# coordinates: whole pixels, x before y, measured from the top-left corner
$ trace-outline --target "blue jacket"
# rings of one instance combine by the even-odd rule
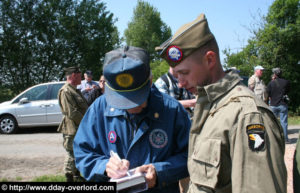
[[[90,181],[100,181],[107,180],[107,176],[104,175],[107,163],[110,157],[109,152],[112,150],[118,153],[121,159],[127,159],[130,163],[130,169],[143,165],[152,163],[155,167],[157,175],[157,182],[156,187],[147,192],[179,192],[178,185],[178,180],[188,176],[187,165],[187,159],[189,130],[191,125],[190,120],[186,111],[176,100],[169,96],[159,92],[157,88],[152,86],[146,110],[141,113],[137,126],[137,130],[133,131],[132,127],[129,120],[129,114],[124,110],[117,109],[113,108],[106,103],[105,94],[98,98],[89,108],[81,122],[74,140],[74,147],[73,145],[76,166],[84,177]]]

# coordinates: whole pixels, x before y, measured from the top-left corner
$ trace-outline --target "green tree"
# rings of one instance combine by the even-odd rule
[[[300,16],[300,5],[299,0],[275,0],[273,4],[270,7],[267,16],[262,18],[263,22],[262,27],[253,31],[255,37],[248,41],[249,44],[239,53],[232,54],[227,50],[224,51],[227,57],[226,62],[226,66],[236,65],[237,67],[242,69],[249,65],[252,67],[256,65],[262,65],[267,69],[263,78],[267,83],[270,81],[271,69],[275,67],[280,67],[283,71],[283,77],[291,81],[291,90],[289,94],[292,101],[290,108],[292,111],[298,114],[300,113],[300,99],[298,96],[300,89],[297,83],[300,76],[300,69],[298,64],[300,60]],[[236,61],[242,62],[239,64],[232,64]],[[251,64],[251,57],[256,58]]]
[[[102,70],[102,59],[105,53],[111,50],[119,43],[118,32],[114,24],[113,14],[106,11],[105,4],[97,0],[84,0],[80,1],[70,0],[29,0],[25,1],[19,0],[1,0],[0,5],[0,78],[1,88],[10,88],[15,94],[30,86],[38,83],[63,79],[62,68],[75,65],[80,66],[82,70],[90,69],[95,72],[95,77],[99,77]]]
[[[66,47],[66,58],[65,65],[76,64],[80,65],[82,70],[92,70],[95,78],[99,78],[102,72],[103,61],[105,53],[112,50],[119,45],[119,35],[116,26],[114,26],[115,19],[113,19],[113,14],[105,10],[106,8],[104,3],[99,3],[98,4],[99,0],[82,0],[79,4],[75,4],[75,9],[71,11],[75,13],[68,15],[63,18],[62,25],[62,30],[61,32],[64,36],[64,40],[67,40]]]
[[[237,67],[240,71],[240,75],[247,76],[251,76],[253,73],[253,67],[260,64],[260,60],[258,56],[258,48],[256,44],[257,40],[248,40],[248,44],[242,51],[235,53],[231,53],[231,49],[226,49],[222,52],[224,53],[226,57],[224,60],[225,64],[224,65],[225,68]]]
[[[158,59],[158,53],[156,53],[155,48],[168,39],[171,35],[171,29],[161,20],[160,15],[156,8],[155,8],[148,3],[143,1],[139,0],[135,9],[134,10],[134,15],[131,22],[129,22],[128,27],[124,32],[125,40],[128,45],[139,47],[146,49],[150,53],[151,60]]]
[[[164,60],[156,60],[152,62],[151,61],[150,65],[152,72],[153,78],[153,82],[155,82],[158,78],[164,74],[169,70],[169,66],[167,62]]]

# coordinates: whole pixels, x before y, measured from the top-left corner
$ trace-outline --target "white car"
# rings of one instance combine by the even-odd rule
[[[48,83],[39,84],[29,88],[11,100],[0,104],[0,133],[7,134],[15,133],[18,128],[32,127],[49,126],[58,126],[62,119],[62,114],[58,102],[57,95],[59,90],[66,82],[50,82]]]

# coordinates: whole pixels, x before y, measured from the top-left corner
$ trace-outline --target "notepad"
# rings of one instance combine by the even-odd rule
[[[117,184],[117,191],[120,192],[124,191],[128,192],[133,193],[144,191],[148,189],[148,186],[145,177],[144,173],[135,173],[135,169],[131,169],[133,170],[129,170],[130,177],[129,175],[127,175],[121,178],[115,179],[112,178],[110,181],[112,182],[116,182]]]

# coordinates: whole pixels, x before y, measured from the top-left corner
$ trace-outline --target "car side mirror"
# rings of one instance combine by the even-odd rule
[[[22,104],[29,103],[29,102],[28,98],[21,98],[19,102],[19,104]]]

